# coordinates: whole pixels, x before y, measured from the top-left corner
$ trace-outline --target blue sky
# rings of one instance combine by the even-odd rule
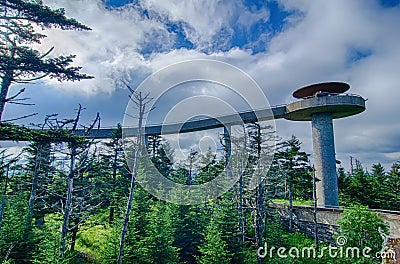
[[[226,28],[222,28],[215,34],[219,37],[214,39],[212,47],[200,48],[204,53],[211,53],[217,51],[227,51],[233,48],[250,49],[253,54],[266,51],[268,40],[281,31],[284,27],[286,23],[286,18],[295,14],[297,10],[285,10],[281,4],[275,1],[256,0],[252,1],[243,1],[240,7],[247,12],[258,13],[265,16],[258,19],[250,24],[242,24],[235,21],[241,13],[234,14],[231,18],[232,23],[229,25],[232,31],[227,34]],[[184,21],[173,21],[168,18],[162,16],[158,13],[148,9],[144,8],[140,1],[120,0],[104,0],[103,2],[108,9],[119,9],[129,5],[138,10],[141,16],[148,19],[156,19],[163,20],[168,31],[176,34],[176,38],[174,44],[169,50],[183,48],[194,49],[199,47],[185,34],[184,26],[186,25]],[[155,52],[160,52],[167,51],[162,49],[150,41],[141,52],[147,56]],[[221,38],[221,36],[227,37],[229,39]],[[222,39],[219,42],[218,38]],[[268,14],[264,13],[266,10]]]
[[[294,100],[290,95],[295,89],[315,82],[332,81],[342,81],[350,83],[352,92],[368,98],[366,112],[356,116],[335,121],[335,142],[338,159],[348,168],[349,155],[356,157],[367,167],[374,163],[381,162],[387,167],[400,158],[400,124],[397,114],[400,110],[398,85],[400,81],[398,66],[400,59],[400,1],[380,0],[342,0],[330,1],[288,0],[269,1],[263,0],[248,1],[176,0],[137,0],[133,1],[117,0],[45,0],[44,3],[54,7],[64,7],[68,16],[73,17],[92,28],[91,32],[65,32],[54,30],[43,32],[48,36],[39,48],[45,50],[54,46],[54,55],[67,54],[77,54],[76,64],[82,66],[82,71],[95,76],[94,80],[70,83],[59,83],[54,80],[45,80],[27,85],[26,97],[30,97],[35,106],[6,106],[5,118],[12,118],[38,111],[38,116],[23,121],[24,123],[39,122],[46,114],[59,113],[60,117],[72,117],[79,102],[86,107],[84,114],[87,123],[100,111],[103,126],[111,126],[122,121],[128,94],[120,80],[128,81],[132,87],[136,87],[150,74],[172,63],[191,59],[208,58],[227,62],[247,72],[262,88],[271,105],[283,104]],[[278,120],[276,124],[279,137],[287,138],[294,134],[302,140],[305,151],[312,153],[311,130],[309,123]],[[22,86],[13,86],[11,93],[18,91]],[[189,91],[188,96],[205,91]]]

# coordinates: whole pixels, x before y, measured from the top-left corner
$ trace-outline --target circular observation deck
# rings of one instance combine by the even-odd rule
[[[297,98],[303,99],[286,105],[286,112],[285,119],[296,121],[312,121],[312,115],[316,113],[331,113],[333,119],[341,118],[358,114],[365,110],[365,99],[358,95],[350,94],[342,94],[349,90],[350,86],[346,83],[334,82],[325,83],[315,84],[298,89],[292,95]]]

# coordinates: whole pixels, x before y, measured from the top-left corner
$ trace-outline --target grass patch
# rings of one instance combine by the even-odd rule
[[[293,200],[293,205],[296,206],[313,206],[313,200]],[[289,204],[289,200],[287,199],[272,199],[271,201],[272,203],[283,204]]]

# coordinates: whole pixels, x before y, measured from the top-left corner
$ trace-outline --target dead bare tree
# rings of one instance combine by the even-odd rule
[[[66,242],[67,234],[69,230],[69,221],[73,208],[72,202],[73,190],[73,185],[75,173],[75,168],[76,158],[79,153],[79,146],[76,140],[72,140],[68,143],[68,147],[70,150],[70,164],[69,171],[67,179],[67,187],[66,194],[67,192],[65,203],[63,207],[63,221],[61,233],[61,248],[60,246],[61,257],[64,257],[65,252],[66,248]],[[77,129],[82,109],[81,104],[79,106],[76,117],[73,122],[73,126],[71,130],[72,133],[75,133]],[[96,117],[92,124],[87,128],[84,136],[88,136],[90,131],[94,128],[95,124],[98,124],[98,128],[100,125],[100,118],[98,112]],[[88,151],[93,140],[84,146],[83,151]]]
[[[47,162],[46,158],[48,158],[50,153],[50,149],[51,145],[49,141],[44,140],[42,141],[33,143],[32,146],[34,149],[34,160],[32,182],[31,190],[28,205],[28,210],[26,218],[25,235],[26,238],[31,230],[32,226],[32,222],[34,211],[37,190],[39,187],[39,175],[41,171],[43,164]],[[39,127],[43,132],[45,128],[48,120],[54,116],[46,116],[44,123]]]
[[[315,168],[313,164],[312,168],[313,180],[313,215],[314,229],[314,233],[315,247],[317,252],[318,252],[319,246],[318,230],[317,213],[318,208],[317,207],[317,200],[316,187],[317,179],[315,173]]]
[[[5,202],[7,189],[8,188],[9,174],[10,165],[18,161],[19,155],[15,157],[11,157],[11,155],[5,155],[5,150],[2,150],[1,152],[0,167],[0,176],[2,176],[1,174],[4,174],[4,185],[1,196],[0,213],[0,228],[1,228],[3,221],[4,214],[6,201]],[[2,181],[3,179],[0,178]]]
[[[232,141],[234,144],[239,160],[235,160],[235,156],[233,156],[233,167],[239,167],[233,169],[243,172],[238,178],[238,182],[235,189],[236,193],[238,217],[238,226],[241,242],[250,241],[254,241],[256,247],[262,247],[265,233],[266,235],[267,207],[268,200],[274,195],[273,188],[271,188],[272,183],[267,178],[268,169],[272,156],[274,145],[272,143],[276,141],[275,131],[271,131],[272,127],[268,125],[264,126],[257,123],[250,123],[243,127],[241,134],[238,138],[232,137]],[[249,212],[253,219],[252,227],[248,226],[247,220]],[[254,237],[248,237],[249,232],[245,232],[251,227],[254,231]],[[257,256],[257,262],[261,263],[262,259]]]
[[[234,189],[236,198],[236,207],[238,215],[238,233],[240,236],[240,241],[245,243],[246,237],[246,210],[244,202],[245,199],[244,194],[245,183],[243,174],[247,161],[248,136],[244,125],[242,127],[243,135],[239,137],[234,136],[232,133],[229,134],[225,133],[222,140],[220,140],[221,145],[223,146],[226,152],[230,151],[230,161],[229,168],[232,174],[238,175],[238,181],[235,185]],[[226,145],[230,142],[231,146]],[[229,142],[227,140],[228,135],[229,137]],[[232,128],[228,129],[231,131]]]
[[[143,122],[143,118],[146,112],[146,105],[153,99],[149,97],[149,94],[144,95],[140,92],[136,93],[125,83],[124,83],[131,92],[130,100],[135,104],[138,110],[138,133],[134,145],[133,159],[131,173],[130,189],[126,207],[121,236],[119,247],[119,251],[118,255],[117,264],[121,264],[124,253],[124,245],[128,226],[129,218],[131,212],[132,202],[134,194],[135,186],[135,179],[137,175],[140,155],[143,142],[144,133]]]
[[[111,161],[112,166],[111,185],[111,189],[110,193],[112,194],[108,201],[110,205],[109,210],[109,223],[113,225],[116,205],[114,194],[117,186],[117,174],[118,170],[122,169],[123,166],[119,165],[118,164],[122,158],[123,154],[122,128],[120,124],[118,124],[117,128],[113,131],[110,142],[105,143],[105,146],[110,149],[110,154],[106,155]]]

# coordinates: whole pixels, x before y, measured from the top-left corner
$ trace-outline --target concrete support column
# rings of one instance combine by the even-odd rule
[[[224,137],[225,151],[225,164],[227,165],[229,161],[231,154],[231,136],[230,138],[231,130],[231,126],[224,126]]]
[[[332,114],[330,113],[314,113],[312,116],[312,130],[313,144],[314,160],[315,172],[317,180],[317,206],[333,207],[339,205],[338,196],[338,185],[336,169],[336,163],[334,141]]]

